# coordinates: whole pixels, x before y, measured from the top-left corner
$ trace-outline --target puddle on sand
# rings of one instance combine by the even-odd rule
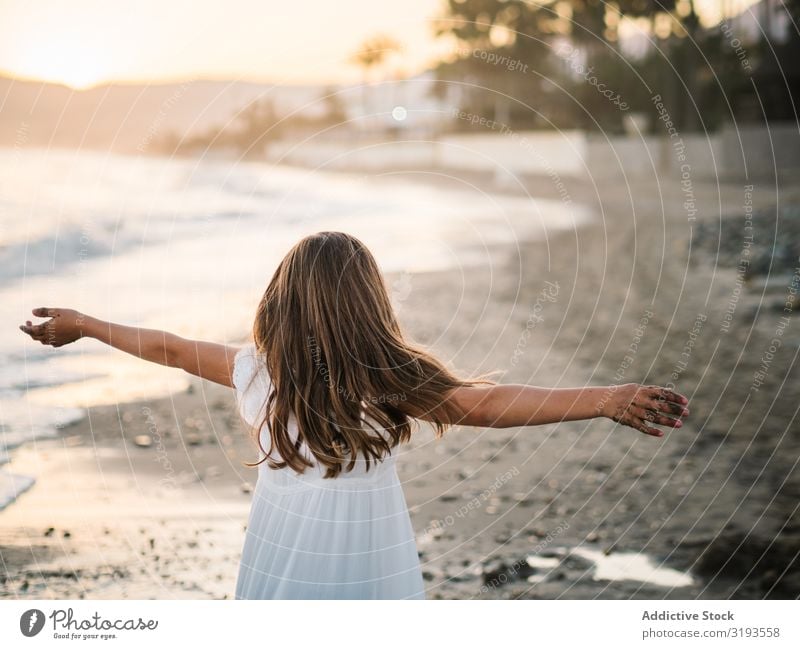
[[[527,565],[538,572],[528,576],[527,581],[530,583],[536,583],[544,581],[548,578],[551,570],[559,566],[561,559],[557,557],[549,557],[534,555],[530,555],[526,560]]]
[[[607,555],[603,551],[584,548],[573,548],[569,549],[558,549],[539,555],[531,555],[526,560],[529,567],[537,569],[537,574],[531,575],[527,580],[532,583],[544,581],[548,575],[538,572],[557,568],[568,556],[576,556],[593,563],[592,578],[596,581],[606,580],[611,581],[631,580],[669,588],[692,586],[696,581],[690,574],[671,568],[661,566],[647,555],[635,552],[613,552]]]

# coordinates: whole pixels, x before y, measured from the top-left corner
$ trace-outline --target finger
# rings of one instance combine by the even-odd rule
[[[668,401],[684,405],[688,404],[688,398],[669,389],[658,386],[651,386],[652,396]]]
[[[656,411],[636,406],[632,406],[631,409],[632,414],[642,420],[656,424],[679,428],[683,426],[683,422],[679,419],[668,417]]]
[[[36,325],[32,325],[30,328],[33,335],[38,336],[42,336],[46,334],[46,323]]]
[[[689,408],[681,404],[656,398],[648,398],[644,405],[647,408],[662,412],[667,413],[676,417],[686,416],[690,414]]]
[[[630,425],[634,428],[646,434],[657,437],[663,437],[664,433],[661,430],[651,427],[640,418],[632,415]]]
[[[37,324],[33,324],[29,319],[24,325],[20,325],[20,328],[33,331],[37,331],[41,330],[42,326],[46,324],[52,320],[46,322]]]
[[[48,326],[53,320],[37,325],[33,325],[29,327],[29,332],[32,338],[36,340],[42,340],[50,337],[53,332],[52,327]]]
[[[45,337],[44,334],[34,329],[33,325],[21,325],[20,328],[24,333],[30,336],[33,340],[37,341],[41,341]]]
[[[44,307],[39,307],[32,310],[33,315],[40,317],[54,317],[58,315],[58,309],[54,308]]]
[[[28,324],[22,325],[20,327],[21,330],[31,336],[35,336],[39,335],[37,328],[34,325]]]

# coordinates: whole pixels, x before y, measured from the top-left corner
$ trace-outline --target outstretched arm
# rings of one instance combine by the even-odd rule
[[[448,400],[455,404],[461,417],[449,423],[497,428],[534,425],[600,417],[608,418],[653,436],[662,436],[664,432],[649,425],[654,424],[677,428],[683,425],[680,418],[689,414],[687,398],[667,388],[630,383],[616,386],[573,388],[546,388],[516,384],[460,387],[448,394]]]
[[[43,323],[35,325],[28,321],[20,329],[43,344],[59,347],[84,337],[90,337],[144,360],[182,369],[196,376],[230,387],[233,360],[238,348],[215,343],[186,339],[165,331],[133,327],[102,321],[70,309],[52,308],[37,308],[32,311],[33,315],[51,318]]]

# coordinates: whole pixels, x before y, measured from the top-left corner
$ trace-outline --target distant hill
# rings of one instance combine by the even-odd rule
[[[79,91],[57,84],[19,80],[0,77],[0,146],[45,146],[113,150],[117,152],[152,151],[160,138],[170,133],[180,135],[201,133],[227,123],[234,114],[255,99],[271,97],[277,110],[283,114],[321,97],[325,89],[314,86],[274,86],[266,84],[206,80],[148,85],[112,84]]]

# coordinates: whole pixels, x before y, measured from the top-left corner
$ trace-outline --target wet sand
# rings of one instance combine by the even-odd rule
[[[736,251],[740,249],[743,187],[694,184],[699,220],[688,222],[677,183],[567,182],[559,189],[550,178],[527,178],[524,187],[496,187],[489,177],[467,179],[485,191],[529,192],[536,197],[569,200],[594,208],[597,219],[573,232],[553,232],[547,241],[492,248],[492,267],[387,278],[404,284],[398,312],[407,332],[466,374],[503,369],[502,381],[558,386],[603,385],[617,382],[674,383],[690,397],[692,413],[684,427],[659,440],[601,419],[522,429],[455,428],[438,442],[425,427],[403,451],[398,465],[417,536],[429,598],[797,598],[800,594],[800,443],[797,420],[799,327],[796,311],[780,334],[782,342],[755,391],[753,381],[784,314],[786,261],[775,288],[756,274],[737,292]],[[9,470],[39,476],[36,486],[0,515],[0,596],[12,598],[231,598],[255,470],[241,465],[256,453],[235,413],[231,390],[195,381],[190,391],[160,400],[91,409],[87,419],[64,429],[62,438],[25,447],[15,454]],[[754,206],[766,210],[774,204],[775,185],[755,186]],[[716,254],[720,215],[726,217],[729,255]],[[418,171],[407,178],[463,187],[462,182]],[[800,205],[799,187],[781,187],[781,203]],[[726,320],[733,294],[738,295],[732,317]]]

